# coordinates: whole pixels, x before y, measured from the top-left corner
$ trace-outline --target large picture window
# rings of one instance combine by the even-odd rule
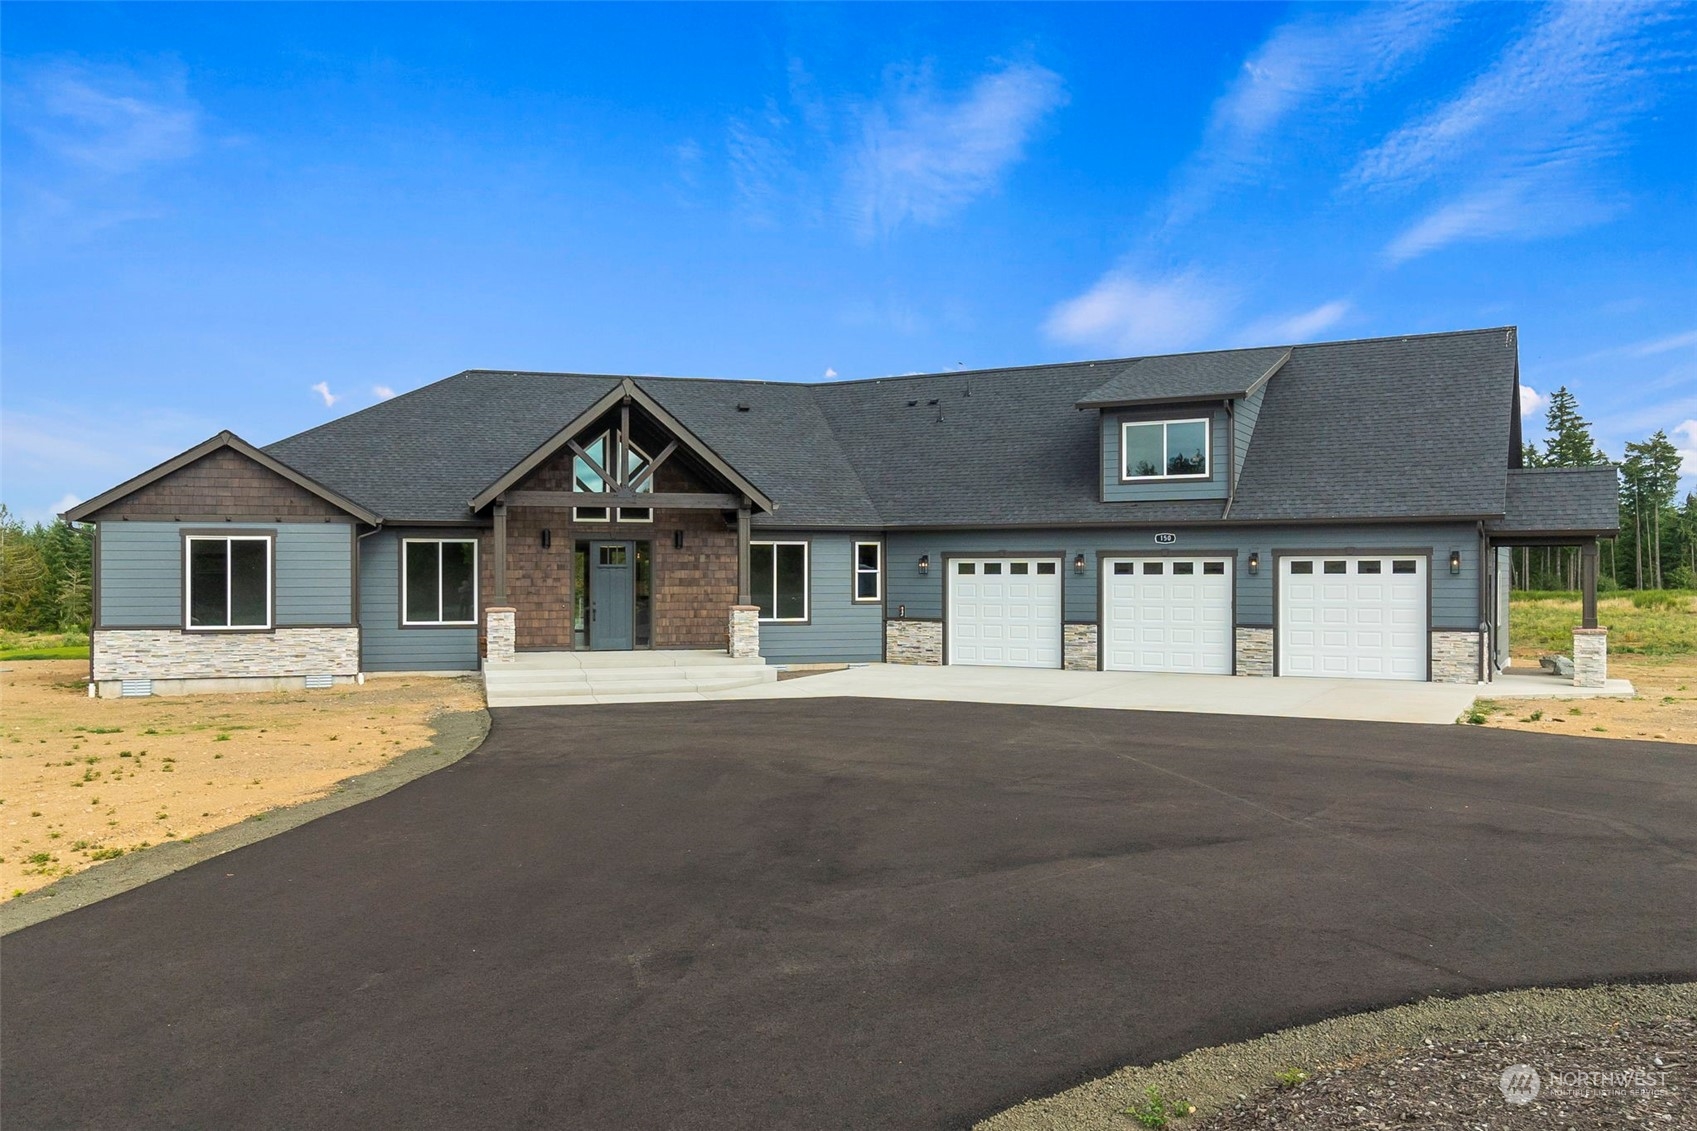
[[[185,539],[186,627],[195,630],[270,629],[272,597],[271,537],[264,535],[243,536],[189,536]]]
[[[751,596],[760,609],[759,620],[778,622],[808,620],[808,545],[804,542],[755,542],[750,544]]]
[[[881,542],[855,542],[854,547],[855,562],[853,600],[857,602],[875,602],[881,600]]]
[[[1148,422],[1127,422],[1122,425],[1122,480],[1177,478],[1207,478],[1209,474],[1208,460],[1210,420],[1200,419]]]
[[[403,541],[402,597],[403,625],[475,625],[477,621],[477,568],[475,540],[408,540]]]

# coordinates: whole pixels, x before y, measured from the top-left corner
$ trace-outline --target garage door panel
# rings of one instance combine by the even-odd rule
[[[1357,555],[1305,558],[1292,555],[1281,558],[1278,571],[1280,587],[1278,618],[1279,666],[1280,674],[1423,680],[1426,676],[1428,636],[1427,558],[1402,555]]]
[[[1105,560],[1102,579],[1104,619],[1101,629],[1103,667],[1110,670],[1228,673],[1232,671],[1230,558],[1140,558],[1130,557]]]
[[[1060,667],[1062,658],[1062,616],[1059,560],[1031,558],[950,559],[948,567],[946,609],[947,663],[958,665]]]

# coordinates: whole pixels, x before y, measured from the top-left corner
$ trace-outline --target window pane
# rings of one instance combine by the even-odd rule
[[[405,620],[412,622],[437,622],[439,613],[439,546],[433,542],[412,542],[406,544],[406,601]]]
[[[1365,560],[1357,562],[1357,574],[1377,574],[1381,573],[1382,562],[1376,560]]]
[[[1037,566],[1037,573],[1040,575],[1052,575],[1056,574],[1057,566],[1055,562],[1039,562]]]
[[[1203,562],[1203,574],[1222,575],[1225,573],[1225,562]]]
[[[976,563],[970,562],[960,562],[957,566],[957,573],[960,575],[974,575],[977,571]]]
[[[607,507],[575,507],[573,511],[573,520],[581,522],[608,522],[609,512]]]
[[[231,562],[231,626],[265,626],[269,620],[268,569],[267,564],[269,542],[264,540],[232,540],[230,544]]]
[[[1203,475],[1207,469],[1206,457],[1207,427],[1206,422],[1169,423],[1166,427],[1167,459],[1167,475]]]
[[[779,619],[801,619],[805,617],[806,587],[806,546],[799,544],[781,544],[776,547],[777,565],[777,615]]]
[[[1135,573],[1135,563],[1127,562],[1118,562],[1114,564],[1113,571],[1115,575],[1131,575]]]
[[[474,600],[475,576],[475,543],[469,542],[445,542],[442,546],[442,620],[447,621],[472,621],[476,619]]]
[[[775,616],[775,604],[774,587],[775,583],[774,546],[770,544],[756,544],[750,546],[751,584],[751,597],[759,605],[761,618],[770,619]]]
[[[1308,575],[1313,573],[1313,561],[1295,561],[1291,563],[1290,570],[1292,574]]]
[[[641,507],[620,507],[617,512],[619,521],[624,522],[652,522],[653,512],[651,508]]]
[[[1124,456],[1125,477],[1160,476],[1163,459],[1162,444],[1162,424],[1148,424],[1128,425],[1123,428]]]
[[[1144,562],[1142,572],[1146,575],[1160,575],[1164,573],[1164,563],[1157,561]]]
[[[1025,562],[1012,562],[1009,566],[1009,573],[1015,575],[1028,575],[1030,566]]]
[[[880,546],[876,543],[861,543],[856,545],[857,565],[858,569],[876,571],[879,566],[879,556]]]
[[[988,562],[984,564],[983,572],[987,575],[1000,575],[1003,571],[1001,562]]]
[[[221,539],[191,539],[189,543],[190,599],[190,626],[222,627],[227,625],[226,582],[226,570],[228,542]]]
[[[1195,569],[1195,562],[1173,562],[1173,573],[1176,575],[1194,575]]]
[[[859,571],[856,577],[856,598],[863,600],[874,600],[878,598],[878,576],[877,572]]]
[[[1323,571],[1327,574],[1343,574],[1347,572],[1347,562],[1339,560],[1329,560],[1324,562]]]
[[[1393,560],[1393,573],[1400,574],[1412,574],[1416,572],[1416,562],[1413,560]]]

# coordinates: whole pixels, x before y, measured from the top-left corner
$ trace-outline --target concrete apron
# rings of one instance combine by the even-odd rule
[[[1605,688],[1585,690],[1560,681],[1532,676],[1503,677],[1488,686],[1363,679],[1261,678],[1183,674],[1073,671],[977,667],[926,667],[906,665],[870,664],[842,671],[689,697],[708,700],[855,697],[1018,704],[1417,723],[1451,724],[1479,698],[1578,698],[1633,695],[1629,681],[1611,679]]]

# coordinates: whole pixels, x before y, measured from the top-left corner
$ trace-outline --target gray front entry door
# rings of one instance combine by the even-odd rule
[[[592,542],[589,585],[590,623],[589,639],[591,650],[630,650],[633,645],[632,623],[634,554],[632,544],[627,542]]]

